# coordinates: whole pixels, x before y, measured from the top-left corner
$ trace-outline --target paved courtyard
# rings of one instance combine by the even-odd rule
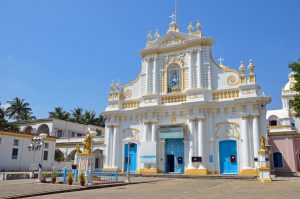
[[[89,199],[94,198],[107,198],[111,199],[118,198],[141,198],[145,199],[150,198],[195,198],[218,199],[222,198],[241,199],[251,198],[252,199],[258,198],[283,199],[281,198],[295,199],[300,197],[300,177],[295,178],[279,178],[272,183],[266,184],[260,183],[254,180],[219,179],[161,179],[161,181],[151,182],[118,187],[107,188],[65,193],[35,197],[33,198],[73,198],[85,198]]]

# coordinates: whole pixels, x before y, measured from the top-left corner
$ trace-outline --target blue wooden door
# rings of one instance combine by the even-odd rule
[[[136,172],[137,158],[137,144],[132,144],[134,143],[130,144],[129,151],[129,158],[130,168],[130,172]],[[124,172],[128,171],[127,170],[128,164],[128,144],[125,144],[125,148],[124,152],[125,150],[124,158],[125,156],[124,165]]]
[[[236,141],[232,140],[228,140],[224,141],[220,141],[219,144],[220,165],[220,173],[223,174],[236,174],[238,173],[238,169],[237,150]]]
[[[166,172],[184,173],[184,148],[183,139],[166,139],[166,158],[165,156],[166,164]]]

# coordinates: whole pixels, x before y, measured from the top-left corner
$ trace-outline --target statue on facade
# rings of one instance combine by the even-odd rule
[[[88,131],[85,136],[84,143],[85,143],[84,146],[84,154],[91,154],[91,139],[92,141],[90,133]]]
[[[77,154],[81,153],[80,149],[80,145],[78,143],[76,146],[76,152]]]
[[[176,91],[180,88],[178,88],[179,84],[179,82],[178,84],[179,79],[175,73],[174,72],[171,83],[171,87],[172,91]]]
[[[265,150],[266,148],[265,143],[265,139],[263,135],[261,135],[260,138],[260,146],[261,146],[260,150]]]

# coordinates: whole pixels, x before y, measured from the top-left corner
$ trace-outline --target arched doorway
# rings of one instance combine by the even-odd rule
[[[29,135],[33,134],[33,128],[31,126],[27,126],[23,131],[24,133]]]
[[[282,153],[278,152],[274,152],[276,153],[273,153],[273,160],[274,168],[283,168],[284,164],[283,166],[283,158]]]
[[[136,143],[139,143],[139,129],[129,128],[127,129],[123,129],[122,132],[122,139],[125,144],[122,146],[124,146],[124,150],[123,163],[124,167],[123,168],[124,172],[127,171],[128,165],[130,169],[130,172],[136,172],[137,168],[137,152],[138,148]],[[129,145],[128,143],[129,139],[131,143]]]
[[[93,151],[93,154],[95,154],[95,168],[98,169],[102,169],[103,167],[103,151],[99,149],[95,149],[97,150]]]
[[[226,140],[224,141],[220,141],[219,144],[219,151],[220,169],[220,173],[223,174],[236,174],[238,173],[238,169],[237,150],[237,144],[235,140]]]
[[[44,133],[48,135],[49,135],[50,131],[48,125],[44,124],[43,124],[39,126],[37,130],[37,134],[40,135],[38,134]]]
[[[124,168],[124,172],[127,171],[128,166],[129,164],[130,172],[136,172],[137,162],[137,144],[133,143],[130,143],[129,146],[126,144],[124,145],[125,149],[124,148],[125,153]],[[129,153],[128,151],[129,149]]]
[[[177,139],[179,138],[175,139],[165,139],[166,145],[165,152],[166,150],[166,172],[168,173],[172,172],[177,173],[184,173],[184,146],[183,139]]]
[[[68,160],[74,160],[75,159],[75,155],[77,151],[77,149],[75,149],[71,151],[68,156]]]

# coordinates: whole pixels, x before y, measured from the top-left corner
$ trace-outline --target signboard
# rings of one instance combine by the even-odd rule
[[[141,163],[155,164],[156,162],[156,156],[141,156],[140,159]]]
[[[172,128],[161,128],[160,130],[159,137],[162,139],[169,139],[184,138],[184,134],[183,127],[174,127]]]
[[[202,157],[192,157],[192,162],[202,162]]]
[[[178,164],[182,164],[183,162],[183,157],[178,157]]]
[[[231,155],[230,158],[230,162],[235,163],[236,161],[236,156],[235,155]]]
[[[37,164],[30,164],[29,169],[31,171],[38,171],[39,169],[39,165]]]
[[[140,149],[140,162],[143,163],[155,164],[156,162],[156,142],[145,142],[141,144]]]

